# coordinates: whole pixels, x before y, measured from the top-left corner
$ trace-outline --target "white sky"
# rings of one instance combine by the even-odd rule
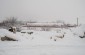
[[[78,16],[80,23],[85,23],[85,0],[0,0],[0,20],[2,20],[6,18],[7,17],[14,17],[12,16],[19,18],[21,20],[35,20],[41,22],[52,21],[61,20],[65,20],[67,22],[76,23],[76,19]]]

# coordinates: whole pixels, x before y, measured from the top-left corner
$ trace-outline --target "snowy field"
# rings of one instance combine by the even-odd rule
[[[15,34],[12,33],[4,29],[0,29],[0,38],[5,36],[9,36],[7,37],[12,38],[17,40],[19,41],[0,41],[0,55],[85,55],[85,38],[81,38],[78,36],[83,36],[83,33],[85,29],[85,26],[81,26],[81,27],[72,28],[68,29],[60,29],[62,30],[58,32],[56,31],[33,31],[33,34],[29,34],[25,33],[21,32],[23,33],[18,32]],[[62,38],[58,37],[60,36],[64,36],[63,35],[65,36]],[[56,41],[54,40],[55,38],[56,40]],[[26,29],[25,31],[27,31]]]

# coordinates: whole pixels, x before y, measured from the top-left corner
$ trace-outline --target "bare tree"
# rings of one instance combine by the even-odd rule
[[[7,19],[3,21],[3,25],[8,27],[13,26],[15,26],[17,23],[17,18],[13,17],[9,17],[11,18],[5,18]]]

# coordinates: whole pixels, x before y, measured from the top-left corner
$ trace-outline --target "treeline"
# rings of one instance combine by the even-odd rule
[[[4,28],[8,29],[10,27],[14,26],[18,28],[23,25],[26,25],[28,23],[35,23],[37,22],[32,20],[22,21],[18,20],[18,18],[14,17],[9,17],[7,18],[1,22],[0,23],[0,28]]]
[[[10,27],[14,26],[18,28],[22,26],[23,25],[27,25],[27,23],[37,23],[37,21],[30,20],[24,21],[19,21],[18,18],[14,17],[11,17],[7,18],[0,23],[0,28],[4,28],[8,29]],[[56,22],[51,22],[54,23],[59,23],[64,24],[60,26],[56,25],[55,27],[59,27],[60,28],[65,27],[63,28],[68,27],[75,27],[77,25],[75,24],[73,25],[69,24],[65,24],[65,22],[61,20],[57,20]],[[49,23],[48,21],[47,23]]]
[[[17,26],[15,27],[22,25],[23,24],[22,21],[18,21],[17,18],[13,17],[9,17],[11,18],[7,18],[0,23],[0,27],[7,28],[8,28],[12,26]]]

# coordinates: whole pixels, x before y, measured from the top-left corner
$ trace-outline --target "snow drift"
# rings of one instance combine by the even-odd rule
[[[22,41],[23,39],[23,41],[27,39],[22,36],[16,33],[13,33],[5,29],[0,29],[0,38],[4,39],[3,38],[5,37],[6,38],[12,39],[16,41]]]
[[[74,35],[76,35],[82,38],[84,38],[85,36],[85,25],[84,24],[79,26],[75,28],[73,28],[71,29]]]

